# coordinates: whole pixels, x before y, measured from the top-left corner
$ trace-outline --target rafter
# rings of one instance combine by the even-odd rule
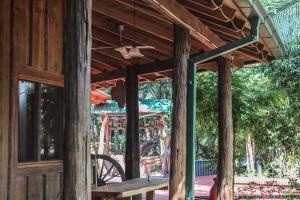
[[[136,28],[150,33],[154,35],[159,38],[172,42],[173,41],[173,37],[172,32],[171,30],[165,27],[161,27],[154,23],[146,19],[144,19],[140,17],[136,17],[135,22],[135,24],[131,13],[119,8],[120,9],[116,9],[114,6],[110,5],[109,1],[94,1],[93,4],[93,11],[101,13],[109,17],[111,17],[123,23],[132,26],[136,25],[135,26]]]
[[[149,45],[154,46],[158,49],[156,51],[166,55],[172,55],[172,42],[168,41],[158,40],[145,32],[141,33],[137,30],[135,34],[135,39],[138,44],[143,45]],[[102,14],[98,13],[96,12],[97,11],[93,12],[93,26],[110,33],[118,37],[119,37],[119,35],[118,24],[113,23],[112,20],[108,20],[104,18]],[[123,33],[123,39],[126,40],[130,41],[131,43],[134,42],[133,34],[134,36],[133,28],[130,27],[132,26],[125,26],[125,30]]]
[[[144,0],[146,1],[156,8],[164,15],[170,19],[174,22],[180,24],[186,28],[190,30],[191,35],[196,38],[208,47],[212,49],[225,45],[225,42],[223,41],[213,33],[208,26],[207,26],[202,22],[195,16],[192,14],[183,6],[175,0]]]

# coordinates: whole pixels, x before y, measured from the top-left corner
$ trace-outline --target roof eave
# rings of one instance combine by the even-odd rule
[[[261,34],[262,39],[266,41],[268,41],[268,46],[274,57],[279,58],[284,56],[285,54],[285,49],[277,31],[272,21],[266,11],[262,5],[259,1],[260,0],[234,0],[234,1],[243,13],[245,16],[249,17],[249,15],[254,13],[259,17],[260,17],[262,23],[261,24],[262,28],[266,30],[267,32],[268,33]],[[251,11],[248,10],[251,9]]]

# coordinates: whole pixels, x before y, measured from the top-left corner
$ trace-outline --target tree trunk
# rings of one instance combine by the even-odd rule
[[[218,181],[218,199],[225,200],[229,200],[233,199],[233,185],[234,181],[233,162],[233,153],[234,145],[233,147],[234,136],[233,132],[232,111],[232,103],[231,80],[231,74],[230,61],[220,58],[218,65],[218,101],[219,123],[219,139],[218,137],[219,144],[218,167],[218,171],[217,175]]]
[[[187,103],[186,105],[187,95],[187,76],[188,62],[190,51],[190,38],[189,31],[174,24],[174,59],[173,82],[173,104],[174,102],[172,117],[172,126],[171,147],[170,176],[169,195],[169,199],[176,200],[185,199],[186,171],[186,141],[187,137],[186,120]]]
[[[126,73],[126,112],[127,120],[126,141],[125,164],[125,171],[126,179],[140,178],[140,163],[139,140],[139,118],[138,95],[138,78],[137,73],[135,67],[128,67]],[[136,200],[141,199],[142,195],[137,195],[132,199]]]
[[[90,76],[91,46],[91,18],[92,0],[65,0],[64,21],[64,61],[65,77],[64,81],[65,101],[65,117],[64,162],[63,199],[68,200],[91,200],[91,182],[90,147],[90,142],[89,138],[91,121],[90,118]]]
[[[248,172],[253,173],[255,172],[255,169],[254,154],[252,142],[251,136],[252,135],[248,134],[246,140],[246,152],[247,168]]]

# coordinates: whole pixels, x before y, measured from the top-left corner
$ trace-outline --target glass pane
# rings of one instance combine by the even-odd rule
[[[63,123],[62,90],[61,88],[54,86],[24,81],[20,81],[19,84],[19,143],[18,147],[19,159],[20,162],[29,161],[36,161],[56,159],[61,159],[61,140]]]

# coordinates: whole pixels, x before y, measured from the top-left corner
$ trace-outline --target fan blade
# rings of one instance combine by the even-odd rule
[[[135,48],[140,49],[155,49],[155,47],[151,46],[138,46]]]
[[[96,50],[109,49],[114,49],[116,47],[95,47],[93,48],[92,49],[92,50]]]
[[[131,57],[128,52],[126,47],[118,47],[114,49],[119,52],[120,52],[120,53],[123,57],[125,59],[130,59]]]

